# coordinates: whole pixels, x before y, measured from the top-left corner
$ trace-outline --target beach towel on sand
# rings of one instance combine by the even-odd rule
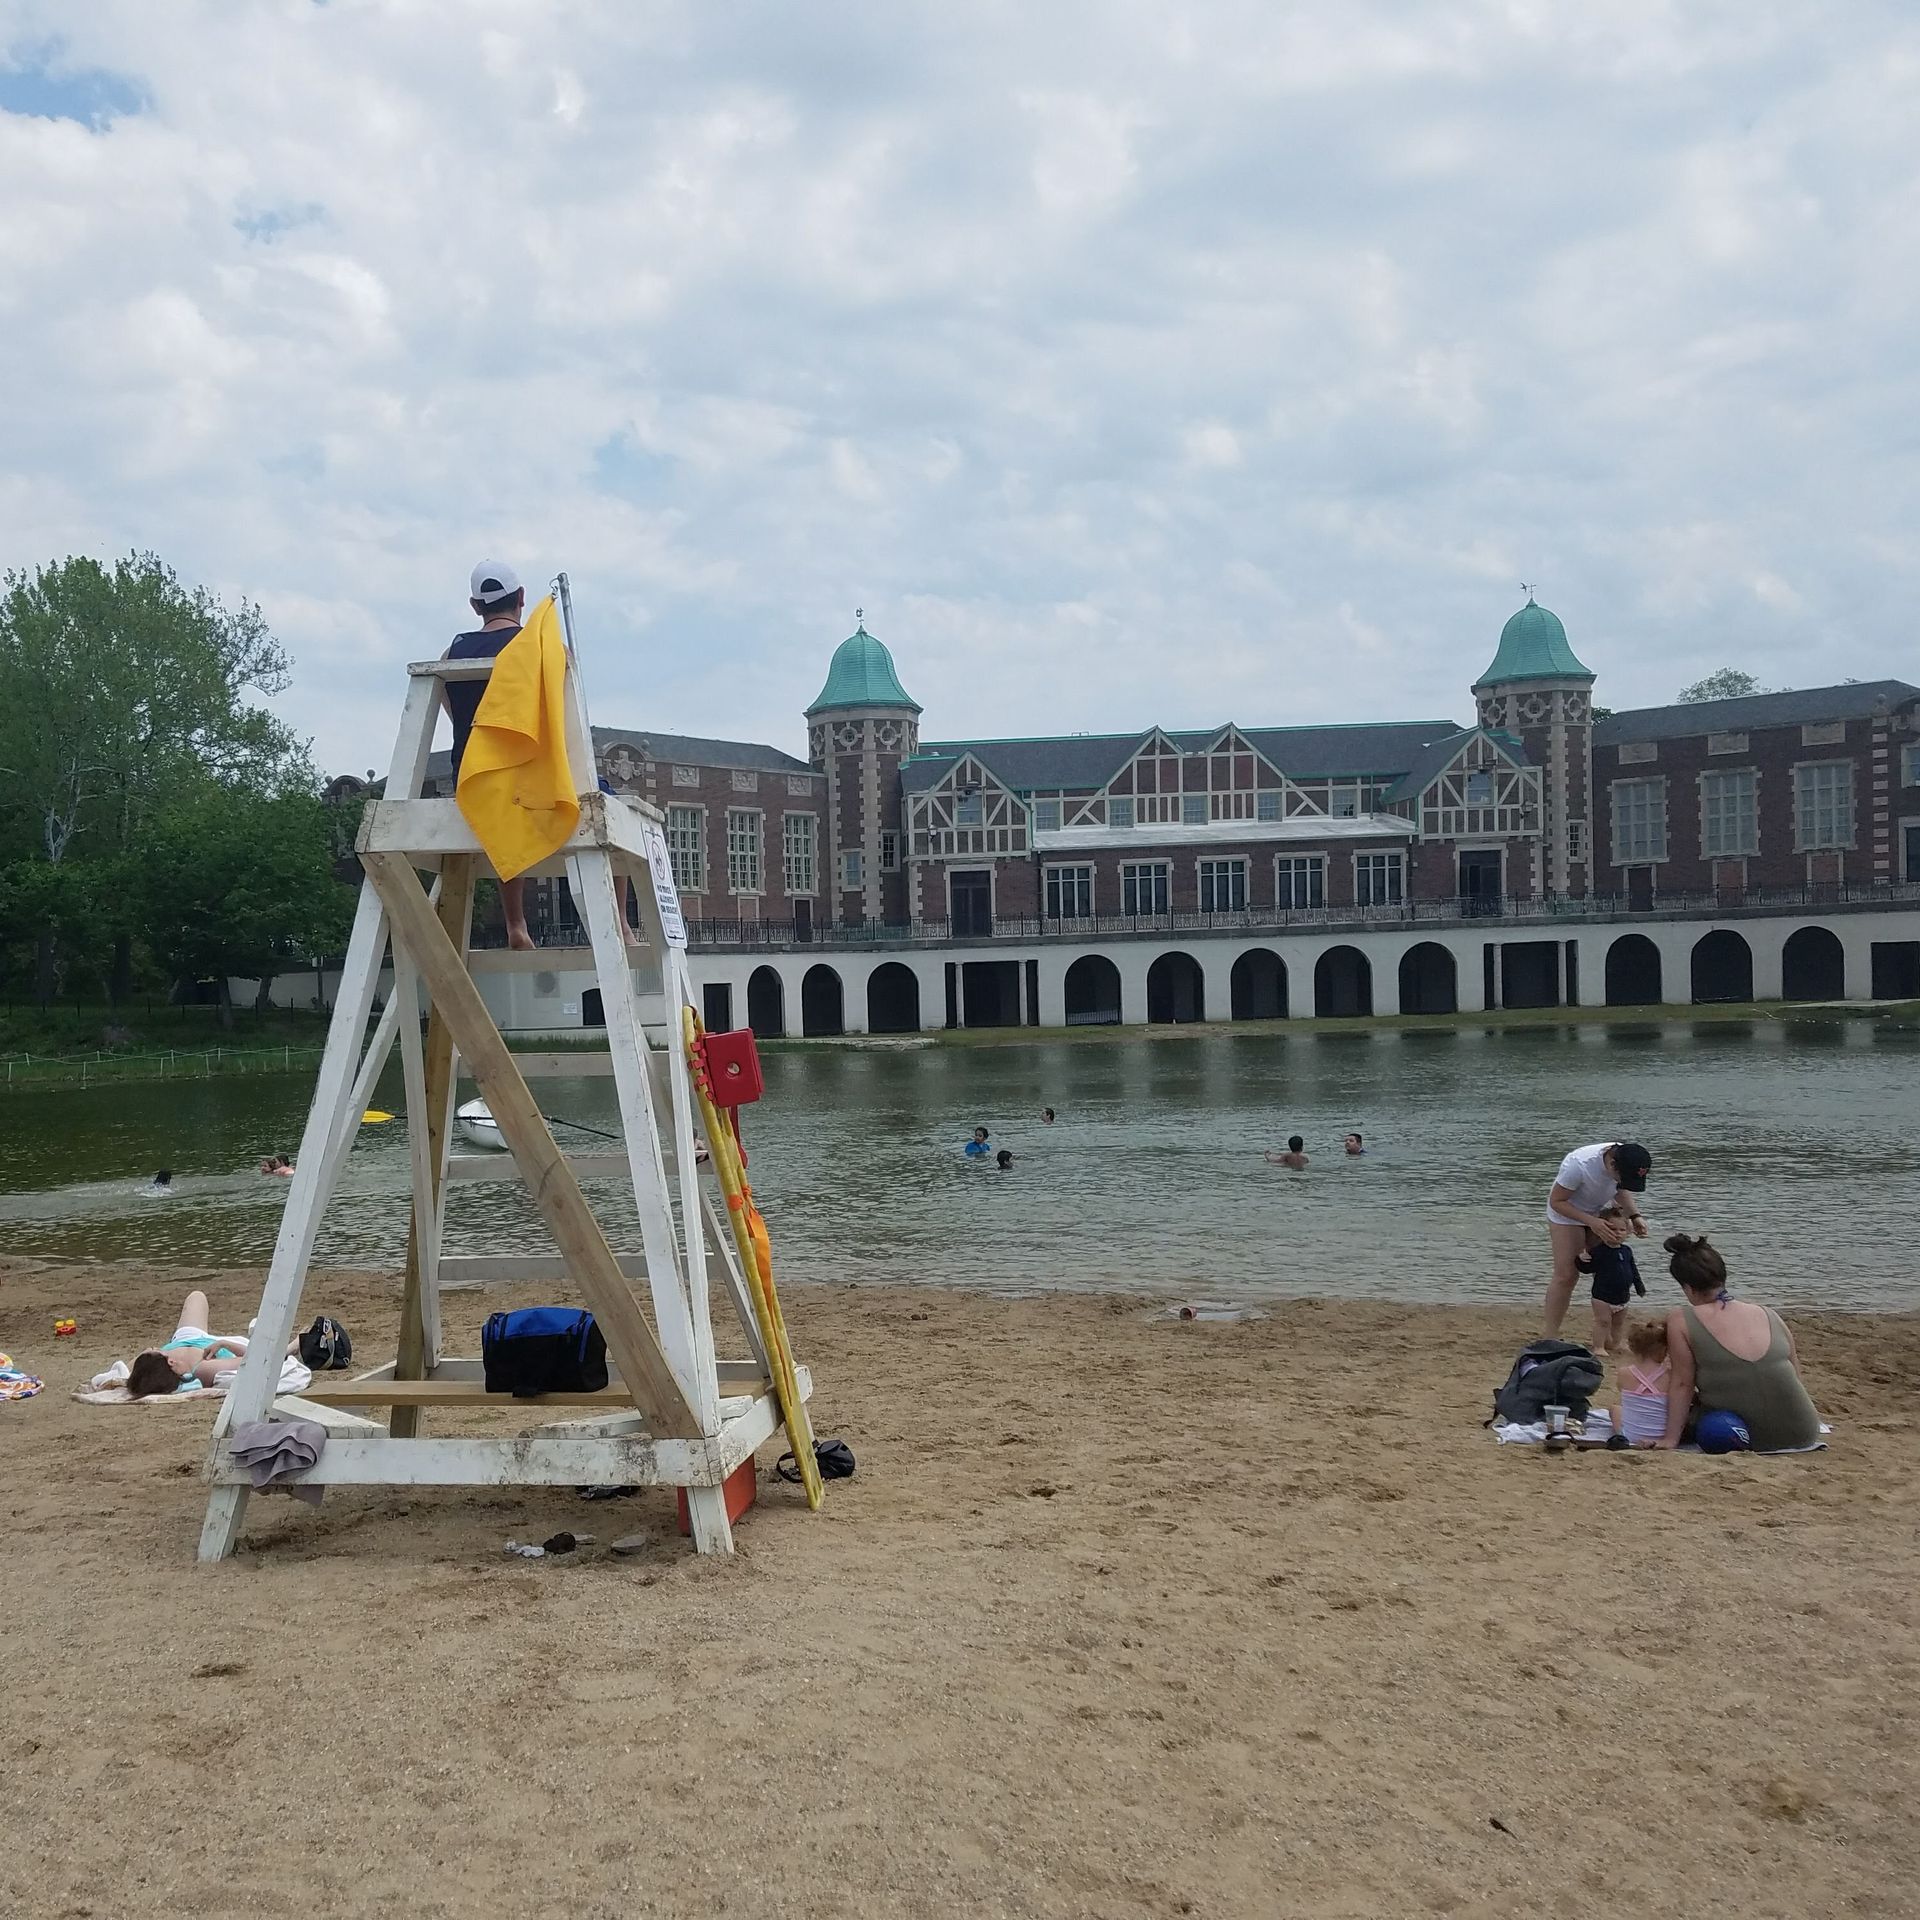
[[[0,1401],[22,1400],[36,1396],[42,1391],[43,1383],[41,1379],[28,1373],[14,1365],[9,1355],[0,1352]]]

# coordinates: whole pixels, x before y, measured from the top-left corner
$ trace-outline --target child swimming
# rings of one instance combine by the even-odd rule
[[[1669,1416],[1669,1383],[1670,1366],[1665,1325],[1661,1320],[1634,1323],[1626,1332],[1627,1347],[1634,1357],[1623,1370],[1620,1392],[1620,1431],[1634,1447],[1654,1447],[1664,1439]]]

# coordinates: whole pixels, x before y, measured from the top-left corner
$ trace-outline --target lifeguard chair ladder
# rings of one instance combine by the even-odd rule
[[[368,804],[356,844],[366,873],[316,1086],[248,1354],[216,1420],[206,1474],[213,1488],[198,1551],[203,1561],[229,1556],[239,1540],[251,1483],[229,1452],[229,1432],[274,1410],[321,1421],[330,1437],[306,1484],[421,1486],[669,1486],[685,1489],[696,1550],[728,1553],[733,1543],[722,1483],[780,1429],[809,1468],[811,1373],[791,1361],[772,1295],[743,1273],[744,1248],[703,1187],[693,1145],[702,1134],[716,1163],[732,1150],[724,1124],[707,1125],[683,1035],[694,1030],[684,934],[658,808],[599,792],[583,695],[571,651],[567,669],[568,760],[581,787],[578,827],[560,853],[531,872],[566,873],[591,946],[530,952],[472,949],[469,939],[480,846],[453,799],[421,797],[443,684],[489,677],[490,659],[414,663],[384,797]],[[413,1207],[395,1360],[335,1386],[322,1374],[298,1397],[277,1391],[281,1356],[297,1328],[313,1242],[357,1136],[364,1107],[397,1039],[402,1054]],[[442,1287],[521,1280],[562,1280],[595,1317],[608,1343],[610,1383],[604,1391],[520,1400],[485,1393],[479,1359],[442,1357]],[[602,995],[606,1051],[510,1051],[474,980],[485,971],[592,970]],[[558,1257],[442,1254],[449,1181],[516,1175],[525,1181],[554,1238]],[[624,1136],[621,1152],[569,1155],[560,1149],[527,1084],[541,1075],[608,1075],[614,1080]],[[432,1437],[420,1430],[432,1408],[577,1409],[514,1437]],[[617,1257],[578,1184],[581,1173],[630,1178],[642,1245],[639,1259]],[[457,1066],[478,1083],[512,1155],[450,1153]],[[717,1361],[709,1310],[710,1258],[732,1303],[748,1357]],[[665,1001],[664,1045],[652,1048],[641,1015],[641,988]],[[395,976],[380,1021],[363,1047],[389,943]],[[630,880],[640,905],[640,945],[630,945],[618,894]],[[634,1281],[642,1279],[654,1314],[650,1326]],[[387,1408],[384,1426],[361,1410]],[[430,892],[416,870],[438,873]]]

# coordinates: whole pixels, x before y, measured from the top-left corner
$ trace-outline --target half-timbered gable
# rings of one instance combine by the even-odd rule
[[[1108,797],[1119,796],[1130,808],[1132,825],[1175,824],[1182,820],[1183,755],[1180,747],[1164,732],[1155,727],[1107,782]]]
[[[910,852],[914,859],[968,859],[1024,856],[1028,852],[1029,815],[1026,803],[979,758],[969,752],[958,757],[926,787],[905,795]]]
[[[1498,838],[1537,833],[1541,816],[1541,769],[1527,763],[1522,745],[1510,735],[1475,727],[1432,744],[1384,797],[1387,808],[1413,819],[1420,840]]]

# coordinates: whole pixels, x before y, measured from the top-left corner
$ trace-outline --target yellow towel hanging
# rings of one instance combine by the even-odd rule
[[[458,806],[500,878],[509,880],[561,849],[573,834],[581,811],[566,747],[565,644],[553,599],[549,595],[535,608],[522,629],[498,654],[463,755],[456,794]]]

